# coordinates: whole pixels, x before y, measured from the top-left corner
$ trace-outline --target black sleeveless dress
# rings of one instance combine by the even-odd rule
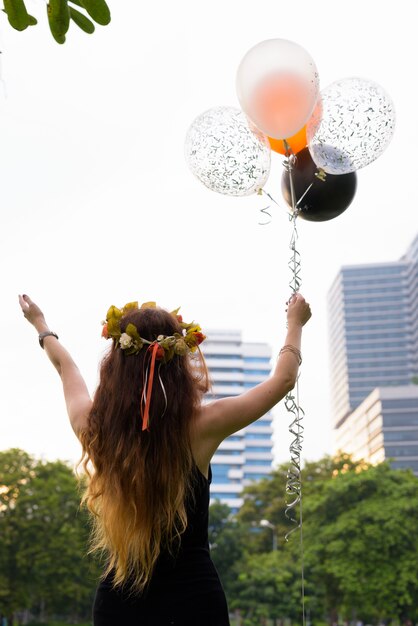
[[[207,480],[196,467],[195,472],[195,502],[187,506],[188,526],[182,537],[181,546],[176,559],[163,553],[157,563],[150,585],[146,592],[140,596],[132,597],[122,590],[111,590],[111,574],[100,583],[96,591],[93,609],[93,618],[94,626],[230,626],[226,598],[216,570],[209,553],[208,530],[209,487],[211,479],[211,469]]]

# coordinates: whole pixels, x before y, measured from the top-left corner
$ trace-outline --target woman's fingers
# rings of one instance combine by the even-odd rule
[[[30,323],[35,324],[36,320],[44,317],[42,312],[40,308],[30,299],[30,297],[25,294],[23,295],[19,295],[19,302],[23,313],[25,317]]]
[[[310,319],[311,315],[310,305],[306,302],[304,297],[298,292],[293,293],[287,303],[287,307],[286,311],[288,315],[288,319],[297,319],[303,325]]]
[[[23,312],[25,312],[28,310],[29,306],[29,304],[26,299],[29,296],[20,295],[18,296],[19,300],[19,303],[21,307]]]

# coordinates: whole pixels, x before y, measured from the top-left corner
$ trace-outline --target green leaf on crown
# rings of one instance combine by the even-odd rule
[[[134,341],[136,343],[137,349],[141,349],[143,345],[143,341],[139,334],[137,329],[135,325],[131,323],[130,322],[127,326],[125,331]]]

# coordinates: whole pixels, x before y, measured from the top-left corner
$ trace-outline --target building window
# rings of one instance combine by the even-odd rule
[[[212,381],[213,385],[217,387],[225,388],[236,387],[242,387],[242,383],[241,381],[233,380],[221,380],[217,379]]]
[[[211,499],[220,499],[218,500],[227,499],[235,499],[240,497],[240,493],[236,492],[214,492],[210,494]]]
[[[400,457],[404,456],[413,457],[418,457],[418,445],[414,445],[408,446],[403,445],[402,447],[396,447],[393,445],[388,445],[386,448],[386,457]]]
[[[392,468],[397,469],[410,469],[414,471],[414,472],[418,472],[418,461],[407,461],[395,460],[397,461],[392,461],[391,464]]]
[[[383,398],[382,403],[384,409],[388,409],[395,408],[393,409],[408,408],[412,408],[418,410],[418,398],[405,398],[403,399],[401,398],[399,399],[387,400]]]
[[[250,459],[245,461],[245,466],[254,466],[271,467],[271,461],[264,460],[260,460]]]
[[[407,363],[405,366],[405,353],[403,353],[403,358],[399,358],[398,360],[386,360],[382,361],[382,358],[378,359],[374,361],[359,361],[349,360],[348,365],[351,373],[358,369],[368,369],[379,370],[379,368],[390,368],[388,367],[410,369],[410,367]]]
[[[384,426],[418,426],[418,414],[404,413],[389,415],[384,414],[383,420]]]
[[[262,473],[244,473],[244,480],[261,480],[265,478],[269,478],[270,477],[266,474]]]
[[[230,482],[228,477],[230,470],[235,469],[240,469],[240,466],[225,464],[212,464],[212,482],[215,483],[226,482]]]
[[[215,454],[218,456],[226,455],[230,456],[233,455],[237,456],[242,455],[243,451],[244,450],[228,449],[222,448],[218,448]]]
[[[387,441],[401,442],[402,441],[418,441],[418,430],[408,430],[404,431],[384,431],[384,440]]]
[[[381,349],[388,350],[392,348],[392,347],[399,350],[402,348],[404,349],[404,354],[408,352],[408,348],[410,348],[410,343],[406,340],[398,340],[387,339],[379,341],[379,346]],[[352,353],[356,350],[376,349],[376,342],[370,342],[371,337],[369,336],[369,342],[367,343],[359,340],[351,341],[349,338],[347,341],[347,351]]]
[[[204,353],[205,358],[208,359],[216,359],[227,360],[231,360],[235,359],[242,360],[242,355],[238,354],[224,354],[226,353],[220,354],[208,354]]]
[[[401,266],[397,264],[398,265],[378,266],[365,267],[351,268],[343,268],[342,273],[344,277],[357,277],[361,278],[365,276],[369,275],[369,279],[375,280],[376,276],[383,275],[399,275],[403,274],[405,270],[405,266]]]
[[[373,351],[368,351],[367,353],[361,352],[356,355],[351,349],[351,353],[347,359],[348,366],[356,362],[361,359],[367,358],[379,360],[382,359],[396,357],[403,357],[405,360],[405,351],[401,351],[391,350],[386,352],[385,350],[389,350],[387,346],[379,350],[379,346],[373,345]]]

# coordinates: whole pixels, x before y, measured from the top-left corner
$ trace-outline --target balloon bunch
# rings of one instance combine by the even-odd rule
[[[312,58],[299,44],[283,39],[270,39],[262,42],[250,49],[242,59],[237,72],[236,87],[241,109],[232,107],[215,107],[198,116],[187,131],[184,154],[191,170],[203,184],[213,191],[234,196],[243,196],[263,191],[275,204],[279,204],[263,188],[270,175],[271,151],[285,156],[281,184],[282,194],[289,207],[293,230],[290,246],[292,254],[289,264],[292,273],[291,292],[298,292],[300,285],[300,256],[296,248],[296,221],[298,217],[315,222],[327,221],[338,216],[347,209],[354,197],[357,185],[357,170],[364,167],[381,155],[391,140],[395,125],[395,112],[391,99],[381,86],[367,79],[347,78],[336,81],[320,92],[318,71]],[[292,418],[289,430],[294,437],[290,446],[291,464],[288,471],[286,490],[287,498],[285,514],[292,526],[286,537],[300,528],[301,551],[303,626],[305,621],[302,516],[301,463],[304,412],[299,405],[298,381],[294,391],[286,396],[285,405]]]
[[[241,108],[226,106],[215,107],[198,116],[188,130],[185,145],[185,156],[191,170],[203,184],[213,191],[232,196],[244,196],[261,191],[270,176],[271,151],[285,156],[286,161],[281,183],[282,194],[292,213],[306,220],[323,221],[335,218],[348,208],[354,197],[357,185],[357,170],[363,168],[381,155],[391,140],[395,125],[395,112],[392,100],[382,87],[371,80],[359,78],[339,79],[320,92],[318,71],[312,58],[302,46],[284,39],[270,39],[257,44],[246,53],[238,68],[236,81],[237,95]]]

